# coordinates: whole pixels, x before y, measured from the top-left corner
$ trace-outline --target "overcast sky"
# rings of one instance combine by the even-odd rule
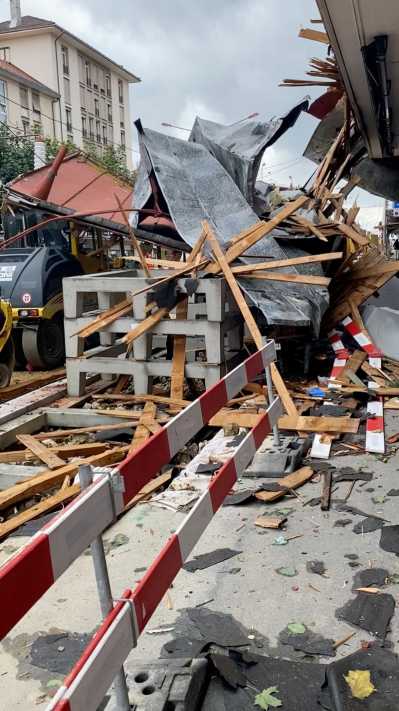
[[[99,0],[37,0],[21,0],[22,12],[55,21],[136,74],[142,81],[131,88],[132,119],[140,117],[144,126],[174,134],[184,138],[187,134],[161,127],[162,120],[190,128],[196,115],[229,124],[255,111],[265,120],[285,113],[307,93],[317,97],[319,90],[282,88],[277,85],[283,78],[303,78],[309,58],[313,56],[325,56],[325,45],[297,38],[300,26],[309,26],[310,19],[319,16],[315,0],[162,0],[119,0],[109,3]],[[302,184],[312,173],[315,166],[301,155],[317,123],[316,119],[304,114],[294,128],[266,152],[263,177],[288,185],[291,175],[295,184]],[[0,0],[0,19],[9,18],[9,0]],[[380,202],[374,198],[366,204],[375,204]],[[133,136],[133,147],[138,147]]]

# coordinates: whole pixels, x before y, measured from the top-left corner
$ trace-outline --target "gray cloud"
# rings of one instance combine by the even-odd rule
[[[210,119],[230,123],[257,110],[264,119],[283,114],[306,93],[317,96],[320,91],[282,88],[277,85],[284,78],[303,77],[310,56],[325,56],[325,46],[297,38],[299,27],[308,25],[310,19],[319,16],[315,0],[196,0],[120,0],[108,3],[91,0],[51,0],[21,0],[23,13],[53,19],[141,77],[143,83],[132,86],[131,101],[133,118],[140,116],[144,125],[157,130],[169,130],[161,127],[162,121],[191,126],[196,113]],[[292,130],[266,153],[264,174],[286,183],[291,174],[295,182],[301,182],[311,175],[314,165],[300,156],[317,122],[311,116],[303,116]],[[9,0],[0,0],[0,16],[5,19],[9,16]],[[170,132],[185,138],[185,133]]]

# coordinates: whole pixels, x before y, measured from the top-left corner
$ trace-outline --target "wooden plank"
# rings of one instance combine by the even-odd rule
[[[323,479],[323,484],[320,505],[322,511],[327,511],[330,507],[331,494],[332,480],[332,471],[325,471],[322,473]]]
[[[116,394],[121,393],[128,385],[130,381],[131,377],[132,376],[125,374],[121,374],[118,378],[117,382],[114,388],[113,393]]]
[[[123,208],[121,201],[117,193],[113,193],[116,200],[122,217],[127,227],[129,235],[130,240],[137,251],[141,266],[146,276],[146,277],[150,277],[150,271],[147,264],[145,257],[140,244],[136,236],[130,223],[127,215]]]
[[[355,374],[367,357],[367,353],[360,350],[355,350],[351,355],[347,361],[340,375],[340,381],[345,381],[349,380],[348,373]]]
[[[163,259],[147,258],[146,262],[147,265],[153,268],[178,269],[181,269],[185,262]],[[134,261],[140,263],[140,258],[135,256],[125,256],[122,258],[126,261]]]
[[[19,527],[28,522],[68,502],[80,493],[80,484],[65,487],[55,494],[46,498],[42,501],[0,524],[0,538],[3,538],[19,528]]]
[[[326,432],[349,433],[355,434],[358,430],[360,420],[349,417],[326,417],[304,416],[294,417],[288,416],[284,416],[279,419],[278,424],[279,428],[286,430],[299,430],[305,432],[317,432],[322,433]]]
[[[154,422],[156,420],[157,408],[156,404],[152,402],[146,402],[143,412],[141,415],[138,425],[134,434],[132,442],[129,449],[129,453],[140,447],[152,434],[146,426],[147,422],[148,423]]]
[[[347,237],[353,240],[357,245],[364,246],[368,245],[370,242],[368,238],[362,235],[356,230],[351,226],[344,223],[337,223],[337,230],[343,234]],[[372,273],[371,276],[375,276]]]
[[[387,274],[399,272],[399,264],[398,260],[393,262],[386,262],[376,266],[365,269],[355,267],[351,272],[351,278],[357,280],[366,279],[364,278],[379,276]]]
[[[173,305],[169,307],[161,307],[155,312],[144,319],[136,326],[127,333],[125,335],[122,339],[122,342],[129,344],[132,344],[134,340],[143,335],[154,328],[161,320],[165,318],[174,307]]]
[[[315,225],[310,221],[303,217],[299,215],[293,215],[293,219],[300,224],[305,227],[315,236],[322,241],[328,242],[328,240],[316,225]]]
[[[78,336],[85,338],[94,333],[109,325],[119,318],[133,311],[132,301],[130,298],[122,301],[99,315],[89,324],[72,335],[74,336]]]
[[[243,275],[249,272],[261,271],[275,268],[317,263],[336,260],[343,258],[343,252],[334,252],[330,253],[314,255],[309,255],[302,257],[298,257],[278,260],[276,259],[271,259],[270,261],[232,267],[231,271],[235,274]]]
[[[248,249],[258,242],[262,238],[274,230],[282,222],[295,212],[306,204],[310,199],[306,196],[301,196],[294,201],[287,203],[273,218],[266,222],[261,222],[253,233],[235,242],[226,252],[225,257],[228,264],[229,264],[240,256]],[[206,268],[205,272],[216,274],[221,270],[220,264],[211,264]]]
[[[186,335],[174,335],[173,340],[173,353],[171,369],[171,386],[170,388],[171,398],[181,400],[183,399],[185,369],[186,349]],[[188,299],[186,298],[177,305],[176,312],[176,320],[187,320],[188,308]]]
[[[127,454],[129,447],[125,446],[112,449],[65,465],[55,470],[45,470],[41,473],[0,493],[0,510],[5,509],[38,493],[42,493],[58,485],[61,485],[67,475],[72,476],[78,472],[79,464],[83,463],[98,466],[107,466],[115,463],[121,460]]]
[[[64,465],[64,461],[55,453],[53,452],[29,434],[17,435],[17,440],[33,453],[36,457],[45,463],[49,469],[55,469]]]
[[[255,494],[256,498],[264,502],[272,502],[281,498],[290,490],[296,489],[311,479],[313,475],[313,469],[307,466],[301,468],[295,472],[277,480],[277,484],[285,488],[281,491],[272,492],[264,491],[260,491]]]
[[[190,404],[190,401],[178,398],[174,398],[170,397],[151,394],[144,395],[124,394],[114,394],[116,393],[108,394],[109,393],[102,395],[93,395],[91,399],[102,401],[111,401],[135,403],[144,403],[150,401],[160,404],[183,408]]]
[[[72,435],[88,434],[94,432],[100,432],[117,430],[131,428],[135,428],[137,423],[121,422],[116,424],[98,425],[80,428],[70,429],[62,429],[38,433],[32,436],[39,441],[51,438],[55,440],[65,438]],[[108,413],[108,411],[100,410],[101,414]]]
[[[67,445],[49,448],[47,451],[58,455],[63,465],[66,459],[77,456],[83,457],[106,451],[109,447],[108,443],[98,442],[91,442],[93,443]],[[32,451],[26,449],[22,450],[15,450],[3,452],[0,452],[0,463],[21,463],[31,461],[38,458],[36,454]],[[35,439],[36,443],[39,444],[38,440]]]
[[[245,278],[263,280],[303,284],[321,286],[327,287],[330,284],[331,278],[312,275],[292,274],[264,272],[259,272],[257,273],[251,273],[245,274]]]
[[[246,302],[244,297],[227,261],[227,257],[223,253],[220,246],[210,228],[205,221],[204,228],[209,242],[220,267],[227,281],[238,306],[258,349],[262,348],[263,342],[261,334],[253,316]],[[271,372],[274,384],[284,406],[289,414],[295,415],[297,412],[295,405],[288,392],[275,364],[271,363]]]
[[[237,410],[222,410],[212,417],[209,422],[209,426],[218,427],[222,427],[227,424],[236,424],[244,428],[253,428],[258,422],[262,415],[258,414],[246,413],[248,412]]]

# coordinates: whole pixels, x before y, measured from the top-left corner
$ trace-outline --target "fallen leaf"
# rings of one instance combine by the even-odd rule
[[[270,687],[265,689],[259,694],[255,698],[254,705],[258,706],[266,711],[270,708],[276,708],[282,706],[282,701],[274,696],[274,694],[278,693],[278,687]]]
[[[301,623],[295,623],[295,622],[287,625],[287,629],[293,634],[302,634],[306,632],[306,626]]]
[[[367,698],[376,690],[371,681],[370,672],[369,670],[350,670],[347,676],[344,677],[351,690],[353,698],[356,698],[362,700]]]

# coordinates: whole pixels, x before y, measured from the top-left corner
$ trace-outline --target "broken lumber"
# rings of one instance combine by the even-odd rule
[[[17,440],[33,453],[36,457],[45,463],[49,469],[55,469],[64,465],[64,461],[56,454],[29,434],[17,435]]]
[[[65,487],[52,496],[45,498],[37,504],[1,523],[0,524],[0,538],[3,538],[35,518],[41,516],[66,503],[72,499],[80,493],[80,484]]]
[[[279,419],[278,424],[279,428],[286,430],[297,430],[307,432],[317,432],[322,433],[326,432],[343,433],[349,433],[356,434],[359,428],[360,420],[349,417],[327,417],[305,416],[291,417],[293,416],[284,416]]]
[[[146,425],[156,421],[157,407],[155,403],[149,401],[146,402],[135,432],[129,449],[129,453],[140,447],[152,434],[146,426]]]
[[[265,502],[271,502],[281,498],[292,489],[294,490],[310,480],[313,475],[313,469],[307,466],[301,468],[295,472],[277,480],[277,483],[282,487],[281,491],[272,492],[268,491],[261,491],[256,493],[255,496],[258,500]]]
[[[272,259],[266,262],[243,265],[232,267],[231,271],[235,274],[242,275],[252,272],[261,271],[271,269],[316,263],[341,259],[343,256],[343,252],[332,252],[330,253],[290,258],[278,260],[276,259]]]

